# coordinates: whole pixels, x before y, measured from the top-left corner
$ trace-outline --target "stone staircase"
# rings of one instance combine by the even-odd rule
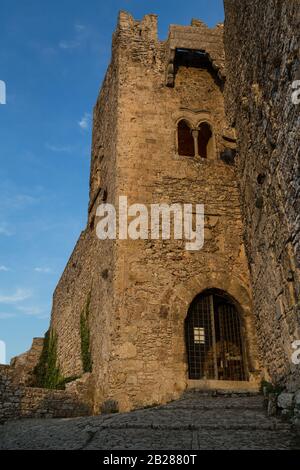
[[[0,449],[88,449],[111,450],[120,449],[143,450],[210,450],[237,449],[254,450],[258,449],[271,450],[281,450],[300,449],[299,439],[291,425],[276,418],[267,417],[263,404],[263,397],[256,393],[241,392],[237,393],[189,390],[181,399],[163,406],[139,410],[129,413],[64,420],[30,420],[8,423],[0,428]]]

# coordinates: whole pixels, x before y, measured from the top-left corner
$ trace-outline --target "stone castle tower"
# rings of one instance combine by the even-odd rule
[[[234,129],[229,127],[225,114],[223,92],[225,77],[224,65],[223,26],[218,24],[213,30],[195,19],[189,27],[170,25],[168,40],[158,41],[156,15],[147,15],[139,22],[121,11],[113,38],[112,57],[94,112],[94,119],[88,221],[86,230],[82,233],[54,294],[51,328],[57,333],[58,364],[64,377],[80,375],[84,372],[82,357],[81,319],[84,314],[89,329],[92,372],[88,376],[90,392],[96,411],[106,402],[114,402],[120,411],[164,402],[176,398],[188,387],[207,386],[229,386],[234,381],[247,388],[257,384],[260,366],[257,357],[248,266],[243,243],[243,228],[235,169],[233,165],[236,144]],[[97,208],[103,201],[118,206],[119,196],[128,196],[128,204],[205,204],[205,240],[203,250],[187,252],[184,240],[99,240],[96,235]]]

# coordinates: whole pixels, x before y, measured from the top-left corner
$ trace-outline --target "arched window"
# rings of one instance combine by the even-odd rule
[[[193,380],[218,380],[243,381],[248,379],[246,372],[245,361],[245,355],[243,345],[240,314],[235,304],[228,295],[221,291],[215,289],[207,291],[197,296],[191,304],[185,322],[185,328],[186,346],[189,370],[189,378]]]
[[[192,134],[192,130],[188,124],[185,120],[181,120],[178,124],[178,154],[182,156],[187,156],[194,157],[195,155],[195,150],[194,139]]]
[[[208,123],[204,122],[203,122],[199,125],[198,132],[198,152],[200,157],[204,158],[213,159],[214,157],[214,150],[213,133],[211,127]]]

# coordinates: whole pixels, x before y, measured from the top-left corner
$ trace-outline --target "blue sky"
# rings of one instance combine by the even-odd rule
[[[105,2],[98,0],[88,0],[83,4],[81,0],[1,0],[0,31],[0,80],[5,81],[7,88],[7,104],[0,106],[0,340],[6,342],[8,360],[13,356],[23,352],[29,348],[33,337],[42,336],[48,328],[52,301],[52,294],[77,239],[86,222],[91,138],[91,113],[110,57],[111,39],[119,10],[127,10],[137,19],[148,13],[159,14],[159,39],[166,39],[169,23],[188,25],[192,17],[203,19],[210,27],[223,20],[223,0],[186,0],[182,2],[167,0],[112,0]]]

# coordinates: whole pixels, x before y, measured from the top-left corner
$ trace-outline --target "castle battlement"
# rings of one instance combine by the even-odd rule
[[[150,41],[158,42],[158,32],[157,25],[158,19],[157,15],[153,14],[149,14],[144,16],[140,21],[134,19],[132,15],[124,11],[120,11],[119,13],[116,31],[116,35],[121,38],[134,39],[147,42]]]

